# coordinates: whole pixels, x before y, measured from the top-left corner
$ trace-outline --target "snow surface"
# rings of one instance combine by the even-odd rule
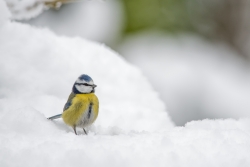
[[[133,34],[125,39],[124,43],[120,47],[119,52],[129,61],[139,67],[152,84],[155,90],[159,92],[160,96],[165,103],[172,119],[178,125],[183,125],[187,122],[206,118],[235,118],[250,117],[250,69],[248,64],[239,58],[240,57],[234,50],[223,44],[218,42],[210,42],[192,34],[187,34],[171,35],[166,33],[151,31],[147,31],[137,34]]]
[[[83,135],[75,136],[65,125],[46,120],[40,112],[31,108],[24,108],[10,112],[15,114],[7,113],[0,117],[0,122],[5,126],[0,126],[0,163],[2,167],[19,166],[25,166],[29,167],[38,166],[59,166],[63,167],[72,166],[119,166],[123,167],[134,166],[146,166],[150,167],[155,166],[159,167],[163,166],[180,167],[192,166],[195,167],[219,167],[223,166],[232,167],[248,167],[250,164],[250,157],[249,153],[250,147],[250,119],[232,120],[233,119],[224,120],[212,120],[194,121],[189,123],[184,127],[177,127],[169,130],[150,132],[145,131],[141,132],[131,131],[126,133],[116,128],[105,129],[98,127],[87,136]],[[64,132],[67,128],[67,133]]]
[[[249,153],[250,149],[250,119],[232,120],[207,120],[191,122],[184,127],[173,127],[163,104],[159,99],[157,93],[153,91],[151,87],[138,69],[128,63],[117,54],[103,45],[77,38],[59,37],[46,29],[39,29],[23,24],[12,22],[6,22],[0,28],[0,123],[0,167],[31,167],[36,166],[47,167],[58,166],[62,167],[73,166],[160,166],[189,166],[200,167],[213,166],[244,167],[250,165]],[[85,135],[78,129],[81,135],[76,136],[70,127],[66,126],[61,120],[49,121],[46,117],[60,113],[75,80],[82,73],[89,74],[97,85],[96,93],[100,101],[100,114],[94,126],[89,129],[89,135]],[[0,2],[0,8],[4,8]]]

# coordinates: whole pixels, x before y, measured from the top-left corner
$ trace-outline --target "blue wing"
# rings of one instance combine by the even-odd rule
[[[72,100],[75,96],[76,95],[72,92],[69,97],[65,105],[64,106],[63,111],[67,110],[72,104]]]

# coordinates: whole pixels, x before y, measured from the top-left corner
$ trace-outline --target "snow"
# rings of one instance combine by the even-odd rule
[[[138,69],[127,62],[115,52],[111,50],[104,45],[82,39],[57,36],[48,29],[40,29],[27,25],[14,22],[5,22],[0,28],[0,120],[0,166],[9,167],[58,166],[62,167],[71,166],[119,166],[123,167],[130,166],[192,166],[196,167],[205,166],[219,167],[223,165],[228,167],[249,166],[250,162],[249,152],[250,148],[250,119],[205,120],[189,122],[185,127],[175,127],[169,118],[165,107],[158,95],[152,88],[146,79]],[[61,113],[65,102],[77,77],[83,73],[89,74],[97,86],[96,93],[100,102],[100,114],[93,126],[89,128],[89,135],[84,135],[81,129],[77,129],[81,135],[76,136],[70,127],[64,124],[61,119],[53,121],[47,120],[46,117]],[[2,2],[0,8],[4,9]]]
[[[151,87],[146,79],[139,70],[128,63],[116,53],[105,46],[105,45],[92,42],[79,38],[58,37],[48,29],[39,29],[23,24],[14,22],[4,24],[0,30],[0,55],[1,97],[0,106],[1,110],[6,111],[13,110],[27,106],[30,106],[41,112],[47,117],[52,115],[61,113],[64,105],[71,91],[73,84],[79,75],[86,73],[92,78],[97,86],[96,93],[100,102],[100,114],[96,124],[104,127],[115,126],[124,130],[144,130],[153,131],[162,127],[172,127],[173,125],[169,118],[164,105],[159,99],[157,94]]]
[[[7,114],[1,117],[0,122],[7,126],[0,126],[1,135],[0,140],[0,160],[1,166],[60,166],[64,167],[69,166],[119,166],[123,167],[132,166],[191,166],[198,167],[202,166],[207,167],[219,167],[223,165],[230,167],[246,167],[250,165],[250,158],[249,154],[250,146],[250,139],[249,135],[250,129],[250,119],[232,120],[233,119],[222,120],[212,120],[194,121],[189,123],[184,127],[177,127],[168,130],[151,132],[146,131],[142,132],[131,131],[127,133],[115,128],[102,129],[101,127],[97,127],[86,136],[84,135],[76,136],[63,124],[46,120],[40,112],[31,108],[25,108],[12,111],[11,112],[16,114]],[[26,117],[23,119],[17,119],[21,117]]]
[[[0,9],[1,13],[0,18],[0,26],[9,19],[10,15],[10,13],[5,2],[4,1],[0,1]]]
[[[26,106],[31,106],[40,111],[47,117],[52,115],[61,113],[64,105],[71,91],[72,86],[78,76],[84,73],[88,74],[94,81],[97,86],[96,94],[99,98],[101,107],[99,118],[96,124],[106,127],[115,126],[125,130],[147,130],[151,131],[164,127],[171,127],[172,123],[168,117],[164,104],[158,98],[157,92],[153,91],[146,78],[142,76],[140,71],[126,62],[119,56],[105,46],[78,38],[58,37],[46,29],[36,29],[30,26],[17,23],[8,23],[3,26],[0,32],[1,39],[0,40],[1,50],[0,67],[1,85],[0,89],[2,98],[0,107],[6,111],[19,108]]]
[[[16,20],[29,19],[37,16],[42,13],[44,9],[46,9],[45,5],[44,5],[43,1],[37,0],[5,0],[5,1],[8,5],[9,8],[12,15],[12,17],[11,18]]]
[[[154,88],[160,95],[160,97],[167,105],[170,116],[177,125],[183,125],[188,121],[209,118],[233,118],[237,119],[243,117],[249,117],[250,103],[250,71],[249,66],[246,61],[240,59],[240,57],[234,50],[223,44],[215,41],[210,42],[198,36],[191,34],[187,34],[171,35],[166,33],[151,31],[146,31],[139,34],[133,34],[125,39],[121,45],[119,51],[127,60],[141,68],[144,75],[148,77]]]
[[[123,5],[121,1],[113,0],[108,0],[104,1],[100,0],[93,0],[89,1],[87,0],[83,0],[78,2],[65,5],[63,5],[61,9],[56,11],[52,9],[44,11],[42,14],[35,18],[29,20],[24,22],[38,27],[47,27],[58,35],[65,35],[70,37],[79,36],[89,40],[96,41],[111,45],[115,45],[119,39],[120,35],[122,34],[124,21],[124,12]]]

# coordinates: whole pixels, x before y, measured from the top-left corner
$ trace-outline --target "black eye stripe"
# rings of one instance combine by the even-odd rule
[[[76,85],[82,85],[89,86],[93,86],[86,83],[76,83]]]

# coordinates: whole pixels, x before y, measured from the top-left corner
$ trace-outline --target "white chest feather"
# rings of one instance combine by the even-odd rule
[[[95,118],[95,114],[93,110],[93,106],[91,103],[90,105],[84,112],[81,117],[76,126],[79,127],[83,128],[90,125],[94,122]]]

